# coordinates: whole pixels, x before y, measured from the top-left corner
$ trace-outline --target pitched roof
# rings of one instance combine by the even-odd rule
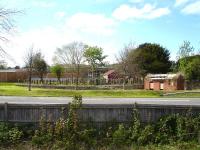
[[[115,70],[110,70],[106,72],[105,72],[103,76],[107,76],[115,72]]]

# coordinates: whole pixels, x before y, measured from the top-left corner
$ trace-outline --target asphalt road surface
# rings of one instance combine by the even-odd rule
[[[200,106],[200,98],[95,98],[85,98],[84,96],[83,100],[83,104],[132,104],[136,103],[141,104],[148,104],[167,105],[193,105]],[[0,96],[0,103],[4,103],[21,104],[65,104],[69,103],[72,99],[71,97],[25,97],[7,96]]]

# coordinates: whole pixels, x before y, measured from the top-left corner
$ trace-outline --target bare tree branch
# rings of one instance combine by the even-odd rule
[[[28,90],[31,91],[31,82],[32,78],[33,64],[33,60],[35,55],[34,50],[34,46],[33,45],[28,48],[30,49],[28,49],[26,54],[24,60],[28,73]]]
[[[15,22],[13,18],[16,14],[20,13],[21,12],[16,10],[6,9],[1,7],[0,10],[0,41],[4,42],[8,42],[9,40],[7,36],[12,33],[12,29],[14,28],[14,22]],[[15,62],[13,58],[2,48],[2,45],[0,45],[0,57],[5,57]]]
[[[56,61],[56,63],[64,64],[68,65],[72,65],[71,66],[76,72],[76,89],[77,89],[79,80],[80,68],[80,66],[83,62],[83,57],[85,46],[82,42],[73,42],[69,44],[62,47],[63,48],[58,48],[55,53],[54,61]]]

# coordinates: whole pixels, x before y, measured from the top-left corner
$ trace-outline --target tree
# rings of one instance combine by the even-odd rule
[[[52,67],[51,68],[51,72],[56,75],[57,78],[60,84],[60,79],[64,71],[64,67],[58,64],[57,64]]]
[[[42,83],[43,83],[43,78],[44,74],[48,73],[47,72],[47,68],[48,66],[45,60],[44,61],[44,56],[42,56],[41,52],[39,52],[35,54],[33,59],[33,63],[34,71],[36,71],[36,72],[39,76]]]
[[[8,9],[2,8],[0,8],[0,32],[1,30],[0,35],[0,41],[4,42],[8,42],[9,41],[7,36],[9,35],[14,27],[14,23],[13,25],[14,20],[11,18],[15,15],[19,13],[20,13],[20,11]],[[3,56],[7,56],[5,57],[11,58],[2,47],[2,45],[0,45],[0,55],[1,57]]]
[[[26,55],[24,59],[28,74],[28,90],[31,91],[31,82],[32,78],[33,66],[33,61],[35,53],[34,54],[34,49],[33,44],[27,51]]]
[[[143,77],[148,73],[166,73],[170,71],[171,63],[169,59],[170,58],[170,54],[168,50],[157,44],[145,43],[140,45],[136,48],[136,49],[130,52],[129,56],[129,60],[130,60],[132,64],[135,64],[137,69],[139,69],[138,71]]]
[[[179,71],[183,72],[184,74],[186,70],[185,70],[188,63],[189,63],[188,58],[188,57],[193,55],[194,49],[194,48],[189,41],[184,41],[182,45],[181,45],[177,54],[178,64]]]
[[[19,67],[18,65],[13,68],[15,69],[20,69],[20,65]]]
[[[84,52],[84,56],[86,59],[86,60],[91,67],[92,75],[92,79],[94,79],[94,73],[95,73],[97,68],[105,65],[104,61],[103,63],[104,59],[108,56],[104,55],[103,54],[103,49],[99,47],[96,46],[92,47],[90,46],[86,48]]]
[[[132,69],[129,69],[133,67],[131,64],[129,58],[128,60],[130,52],[135,49],[135,44],[132,42],[131,42],[126,45],[124,47],[119,53],[117,57],[116,58],[119,65],[117,69],[120,71],[123,76],[123,89],[125,89],[126,78],[127,76],[131,76],[132,73],[131,72]]]
[[[200,64],[199,66],[200,60],[200,55],[192,55],[194,56],[189,56],[182,58],[178,60],[177,64],[180,66],[180,63],[184,62],[186,59],[187,63],[184,66],[184,70],[180,70],[180,67],[179,70],[183,72],[185,76],[185,79],[192,81],[190,80],[200,80]]]
[[[186,79],[191,80],[199,80],[200,82],[200,55],[196,55],[186,66],[185,71],[185,75]]]
[[[84,62],[84,58],[83,56],[86,46],[81,42],[73,42],[66,45],[65,44],[62,48],[58,48],[55,53],[54,61],[55,61],[60,64],[62,64],[71,65],[72,69],[73,67],[76,73],[76,84],[75,89],[79,88],[78,87],[79,81],[80,69],[80,65]]]
[[[0,60],[0,69],[6,69],[7,68],[7,64],[4,60]]]

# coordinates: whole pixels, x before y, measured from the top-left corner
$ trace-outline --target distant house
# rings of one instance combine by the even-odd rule
[[[149,74],[145,77],[144,84],[144,89],[151,90],[164,90],[168,91],[179,90],[184,90],[184,76],[180,74]]]
[[[109,83],[110,80],[119,78],[120,77],[119,73],[118,73],[114,70],[110,70],[108,71],[103,74],[103,78],[106,79],[106,83]]]

